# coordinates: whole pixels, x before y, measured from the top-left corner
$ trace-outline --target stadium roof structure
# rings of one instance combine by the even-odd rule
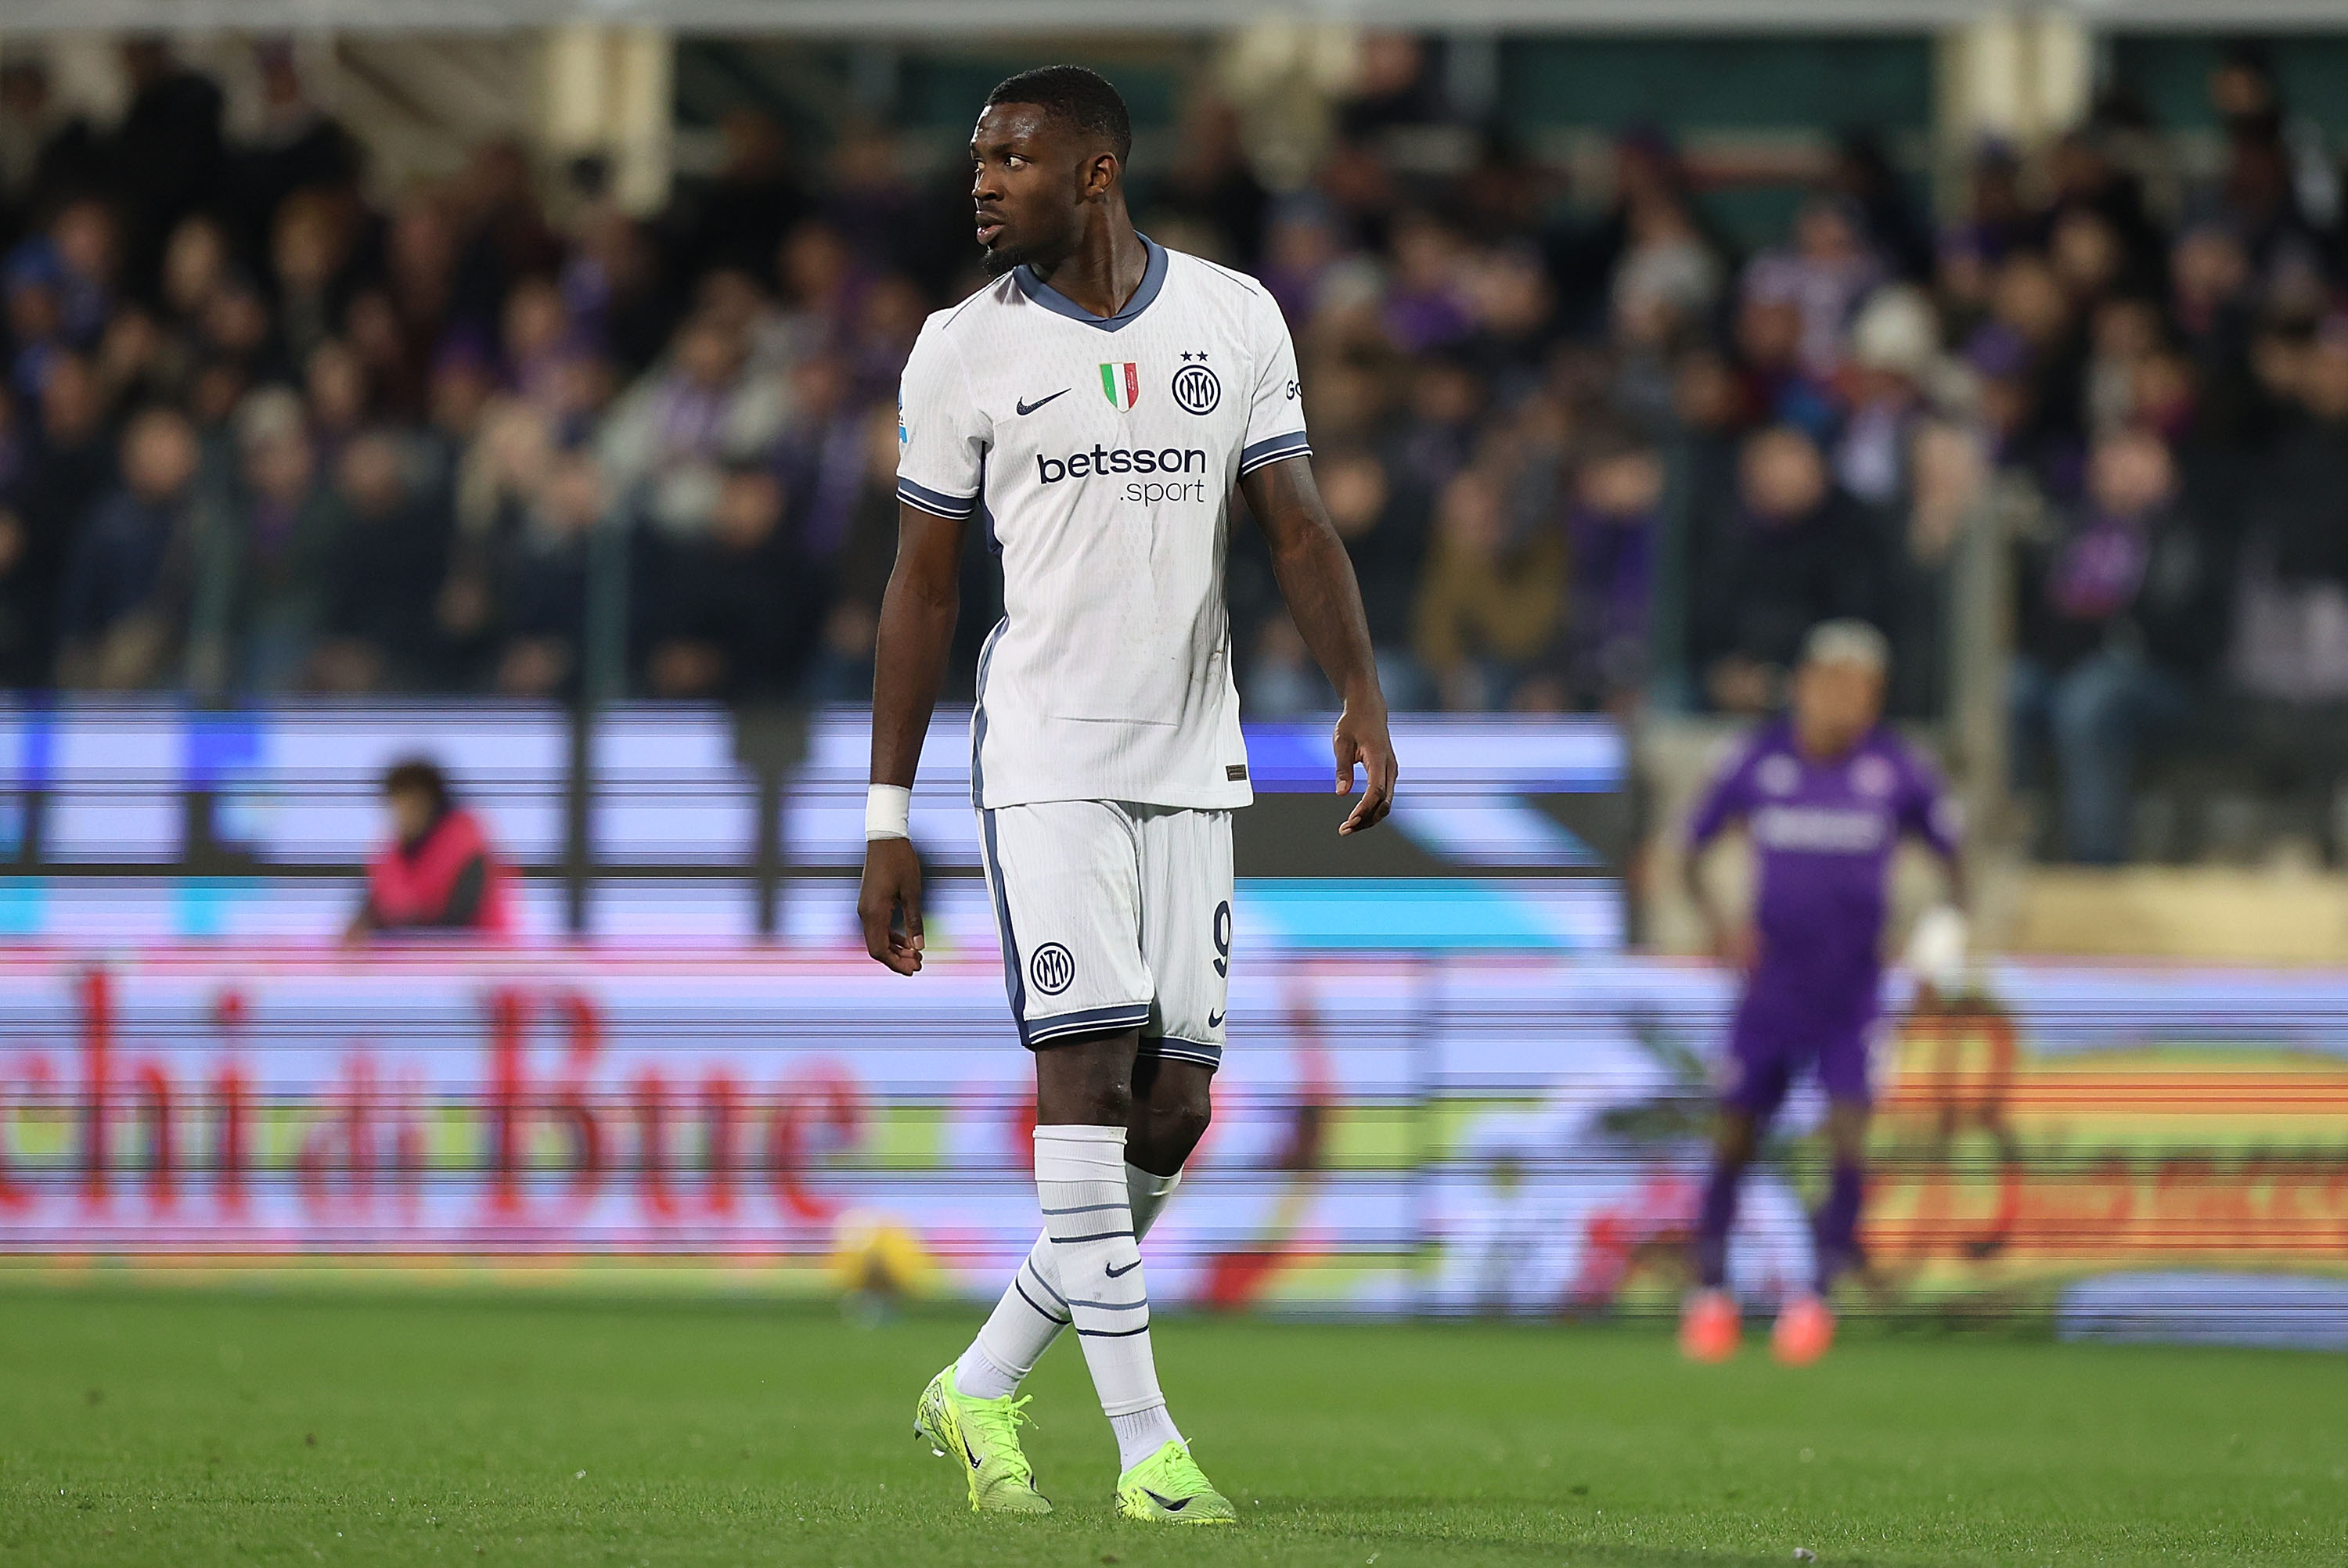
[[[705,32],[848,36],[1220,31],[1271,20],[1457,29],[1641,32],[1663,30],[1902,32],[1934,29],[2018,9],[2012,0],[8,0],[0,8],[0,35],[61,30],[448,32],[512,29],[574,22],[655,26]],[[2026,8],[2070,12],[2098,30],[2348,29],[2348,0],[2070,0]]]

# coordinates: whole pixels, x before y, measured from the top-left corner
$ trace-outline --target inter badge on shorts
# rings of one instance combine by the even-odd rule
[[[1138,401],[1139,386],[1138,365],[1133,362],[1102,363],[1099,367],[1103,391],[1111,405],[1121,412],[1130,410]]]
[[[1075,960],[1068,948],[1057,942],[1050,942],[1035,950],[1030,962],[1030,977],[1037,990],[1046,995],[1056,995],[1067,989],[1075,977]]]

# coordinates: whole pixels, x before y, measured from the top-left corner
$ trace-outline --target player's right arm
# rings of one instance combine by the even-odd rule
[[[881,604],[876,644],[870,781],[911,789],[950,653],[959,610],[959,583],[965,523],[901,501],[899,549]],[[923,943],[921,865],[910,837],[869,838],[858,908],[870,955],[895,971],[910,975],[921,969]]]
[[[957,351],[933,317],[918,338],[902,374],[900,399],[900,547],[883,598],[876,641],[870,780],[876,796],[911,790],[949,656],[958,615],[961,565],[967,525],[976,510],[990,432]],[[895,794],[897,818],[892,826],[876,826],[869,813],[867,855],[859,901],[859,914],[870,955],[896,972],[910,975],[921,969],[923,943],[921,866],[903,823],[907,794]]]
[[[1716,837],[1700,842],[1691,840],[1683,859],[1684,887],[1705,930],[1707,944],[1715,956],[1738,969],[1748,971],[1757,963],[1759,943],[1756,930],[1750,920],[1735,916],[1721,907],[1703,873],[1708,852],[1718,841]]]

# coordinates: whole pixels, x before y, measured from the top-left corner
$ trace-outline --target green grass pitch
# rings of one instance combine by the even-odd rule
[[[545,1296],[259,1295],[106,1286],[10,1288],[0,1304],[0,1565],[154,1563],[839,1564],[1787,1564],[1802,1548],[1826,1564],[2340,1563],[2348,1560],[2348,1358],[1858,1332],[1822,1366],[1790,1372],[1754,1348],[1725,1368],[1683,1366],[1660,1327],[1290,1325],[1162,1317],[1157,1339],[1164,1382],[1206,1469],[1241,1507],[1240,1528],[1181,1533],[1119,1524],[1107,1512],[1115,1451],[1072,1344],[1057,1346],[1035,1378],[1033,1453],[1059,1512],[1048,1521],[987,1521],[968,1514],[958,1470],[911,1440],[909,1413],[925,1379],[963,1345],[975,1316],[922,1317],[869,1329],[800,1307]]]

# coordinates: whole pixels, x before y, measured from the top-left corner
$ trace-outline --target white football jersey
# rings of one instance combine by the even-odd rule
[[[1233,682],[1224,584],[1229,498],[1240,477],[1261,465],[1309,453],[1292,345],[1277,303],[1253,279],[1145,241],[1149,261],[1141,285],[1119,314],[1104,320],[1080,309],[1023,266],[926,323],[903,373],[900,402],[900,498],[939,516],[979,518],[1004,565],[1005,613],[982,652],[973,728],[973,794],[983,809],[1078,798],[1220,810],[1252,802]]]

